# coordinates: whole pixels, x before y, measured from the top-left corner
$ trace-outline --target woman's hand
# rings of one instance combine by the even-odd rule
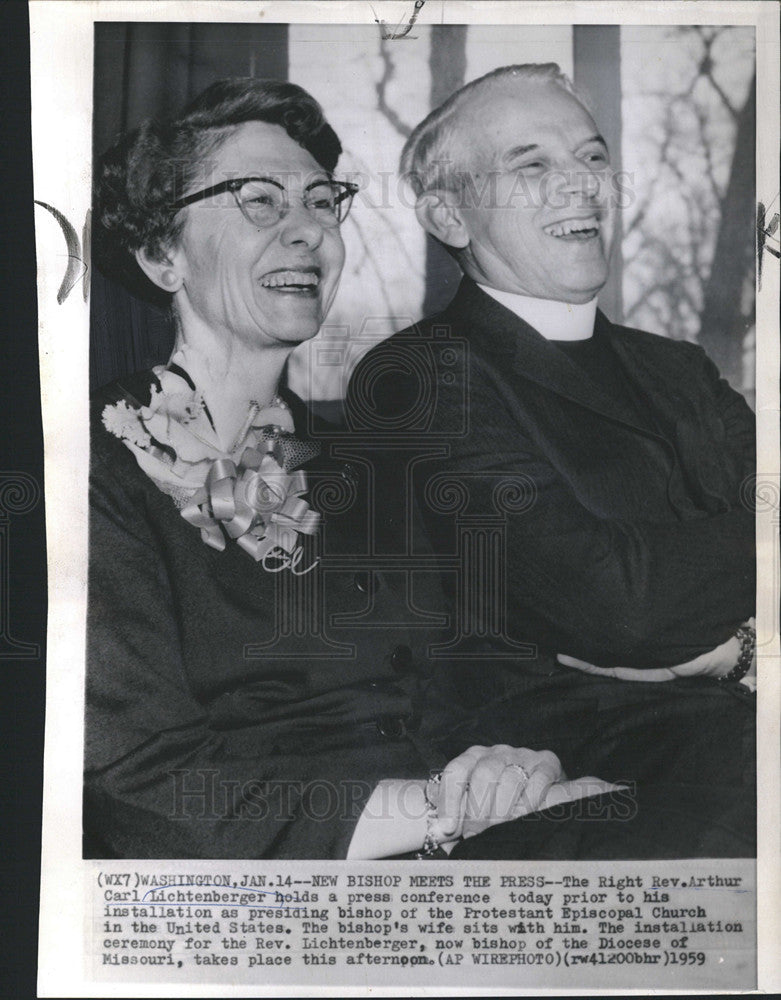
[[[557,756],[549,751],[536,751],[504,745],[473,746],[449,763],[443,772],[438,786],[430,782],[427,795],[437,807],[436,836],[442,842],[452,841],[459,836],[471,837],[496,824],[505,822],[570,801],[615,790],[619,787],[594,777],[585,777],[568,781]]]
[[[718,678],[727,674],[736,664],[741,651],[741,646],[737,637],[733,636],[717,647],[689,661],[670,667],[646,669],[619,667],[602,668],[571,656],[558,654],[557,658],[560,663],[588,673],[627,681],[660,682],[673,680],[686,677],[707,676]],[[756,675],[756,655],[745,679],[752,680]],[[756,625],[753,618],[747,623],[752,626]]]
[[[473,746],[450,762],[443,771],[439,785],[430,783],[428,794],[437,808],[436,832],[440,841],[450,841],[462,836],[472,836],[492,825],[516,818],[544,807],[543,803],[551,786],[565,778],[561,765],[556,755],[549,751],[539,752],[524,748],[515,748],[508,745]]]
[[[443,771],[439,781],[385,779],[376,786],[359,819],[347,853],[348,860],[375,859],[413,851],[421,847],[427,834],[432,834],[445,849],[452,848],[459,837],[471,837],[491,826],[569,801],[614,790],[619,787],[596,778],[584,777],[568,782],[556,754],[505,745],[474,746],[452,760]],[[429,802],[436,808],[436,819],[430,820]]]

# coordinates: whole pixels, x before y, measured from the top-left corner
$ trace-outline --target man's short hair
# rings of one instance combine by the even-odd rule
[[[417,196],[434,189],[459,190],[461,186],[459,179],[464,167],[456,153],[457,117],[460,110],[479,90],[500,86],[506,83],[555,84],[571,94],[591,113],[583,97],[556,63],[522,64],[500,67],[469,83],[454,93],[441,105],[430,113],[413,131],[407,140],[401,153],[400,170],[402,178],[408,182]]]

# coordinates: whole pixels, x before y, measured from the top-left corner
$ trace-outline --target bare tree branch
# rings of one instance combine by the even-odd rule
[[[412,127],[406,124],[388,103],[386,99],[387,87],[395,75],[395,67],[391,58],[387,42],[381,37],[379,54],[382,60],[383,68],[382,76],[375,86],[378,110],[382,113],[399,134],[406,138],[411,134]]]
[[[375,217],[380,220],[383,225],[391,235],[410,267],[414,271],[419,266],[410,253],[408,246],[399,234],[397,226],[389,219],[385,213],[378,211],[374,213]],[[356,164],[361,172],[369,172],[369,165],[356,153],[350,150],[344,150]],[[350,217],[355,221],[355,213]]]
[[[646,216],[648,210],[655,197],[657,184],[660,176],[658,172],[652,179],[643,202],[624,231],[624,238],[630,235],[633,231],[641,226]],[[673,119],[668,105],[666,112],[664,126],[664,135],[661,146],[659,156],[660,163],[665,162],[667,154],[673,135]]]

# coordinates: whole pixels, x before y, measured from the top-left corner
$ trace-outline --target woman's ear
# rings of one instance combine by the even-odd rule
[[[441,190],[432,190],[424,193],[418,198],[415,208],[417,219],[424,229],[443,243],[457,249],[463,249],[469,245],[470,238],[457,207],[454,203],[455,197],[453,192]]]
[[[140,267],[147,277],[157,286],[167,292],[174,293],[182,287],[182,278],[177,269],[168,256],[164,256],[159,259],[152,257],[145,247],[135,251],[135,257]]]

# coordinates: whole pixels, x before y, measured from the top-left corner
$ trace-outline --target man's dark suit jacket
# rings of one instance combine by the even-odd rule
[[[698,347],[614,325],[598,313],[595,336],[604,338],[626,380],[627,398],[612,399],[558,348],[466,278],[445,311],[388,339],[362,359],[351,380],[346,416],[355,438],[371,447],[375,495],[385,514],[377,520],[377,549],[430,554],[438,560],[450,598],[451,640],[429,654],[451,660],[441,676],[471,715],[441,746],[447,758],[470,744],[526,746],[556,751],[569,775],[591,774],[626,785],[630,812],[610,802],[594,823],[601,799],[586,800],[586,814],[500,824],[455,848],[452,857],[554,858],[752,856],[755,832],[754,699],[742,685],[698,677],[666,683],[631,683],[582,673],[556,664],[556,653],[575,655],[598,665],[646,668],[681,663],[723,642],[754,610],[754,521],[749,488],[754,470],[754,416]]]
[[[755,609],[754,518],[748,488],[755,470],[753,414],[741,396],[730,388],[699,346],[614,325],[598,312],[596,334],[607,339],[646,420],[642,424],[605,393],[559,349],[466,278],[451,304],[441,313],[391,337],[368,353],[353,374],[347,405],[349,427],[375,444],[376,495],[386,504],[382,528],[389,537],[404,537],[408,495],[415,494],[432,548],[449,564],[443,578],[464,627],[486,654],[514,639],[538,645],[537,665],[563,652],[602,666],[656,667],[685,661],[725,641]],[[470,526],[482,521],[489,533],[499,524],[500,573],[464,575],[451,568]],[[507,604],[501,623],[490,628],[491,601]]]

